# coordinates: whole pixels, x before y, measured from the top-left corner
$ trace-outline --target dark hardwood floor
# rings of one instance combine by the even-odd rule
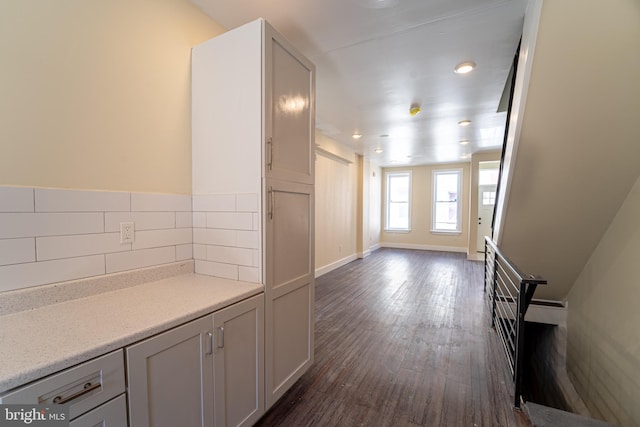
[[[355,261],[316,279],[316,313],[315,364],[256,425],[263,426],[530,426],[525,415],[511,408],[513,387],[505,359],[489,320],[482,287],[483,263],[467,261],[464,254],[381,248],[365,259]]]

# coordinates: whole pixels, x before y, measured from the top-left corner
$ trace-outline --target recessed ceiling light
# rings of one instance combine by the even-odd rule
[[[462,156],[461,154],[461,159],[469,159],[471,156],[468,154],[463,154]]]
[[[473,70],[476,66],[477,65],[473,62],[469,61],[470,62],[464,62],[456,66],[454,71],[459,74],[464,74],[468,73]]]
[[[462,145],[466,145],[470,143],[470,141],[466,139],[463,139],[462,141],[461,139],[459,143]]]
[[[472,123],[471,120],[462,120],[458,122],[459,125],[464,127],[468,126]]]
[[[378,154],[379,154],[383,152],[383,149],[379,148],[377,148],[373,151]]]
[[[359,133],[354,133],[352,136],[352,138],[358,140],[356,139],[360,139],[363,135]]]

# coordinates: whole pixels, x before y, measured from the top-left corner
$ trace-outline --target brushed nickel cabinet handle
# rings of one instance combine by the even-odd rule
[[[57,396],[53,399],[53,403],[58,404],[64,404],[69,402],[96,389],[101,387],[101,382],[95,383],[88,382],[84,384],[83,389],[73,394],[66,397],[61,396]]]
[[[217,347],[220,348],[224,348],[224,327],[219,327],[218,330],[218,343]]]

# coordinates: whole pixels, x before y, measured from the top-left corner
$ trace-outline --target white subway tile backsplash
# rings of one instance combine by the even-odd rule
[[[198,228],[206,228],[206,212],[193,212],[193,227]]]
[[[234,230],[212,229],[193,228],[193,242],[195,243],[208,245],[235,246],[237,245],[237,232]]]
[[[156,211],[165,212],[172,211],[191,212],[192,208],[192,199],[190,195],[157,194],[135,193],[131,193],[131,211]]]
[[[202,211],[207,211],[211,212],[215,211],[220,212],[232,212],[236,210],[236,194],[217,194],[213,195],[193,195],[193,212]]]
[[[223,212],[207,212],[207,228],[225,229],[234,230],[253,230],[253,214],[249,213]]]
[[[105,259],[104,255],[95,255],[86,257],[72,258],[49,261],[18,264],[0,267],[0,291],[5,291],[58,282],[72,280],[105,274]]]
[[[34,188],[10,187],[0,187],[0,212],[34,212]]]
[[[238,266],[238,280],[242,280],[244,282],[259,283],[263,283],[260,279],[260,269],[256,267],[250,267]]]
[[[46,236],[100,233],[104,231],[104,213],[0,213],[0,238],[12,238]]]
[[[222,246],[207,246],[207,260],[217,262],[240,265],[247,266],[253,266],[253,257],[252,250],[248,249]]]
[[[36,238],[36,252],[38,261],[67,258],[116,252],[127,251],[131,250],[131,244],[120,244],[120,233],[101,233],[95,234],[48,237],[40,237]]]
[[[120,222],[134,222],[134,230],[137,231],[175,228],[176,224],[176,214],[173,212],[107,212],[105,215],[105,232],[120,232]]]
[[[182,245],[178,245],[174,248],[176,248],[176,261],[181,261],[191,259],[193,258],[193,245],[191,244],[186,244]]]
[[[202,244],[198,244],[194,243],[193,246],[193,258],[197,260],[206,260],[206,245]]]
[[[106,261],[106,273],[111,273],[129,270],[174,262],[176,261],[175,246],[168,246],[166,247],[138,250],[115,253],[105,255]]]
[[[176,228],[192,228],[193,226],[193,216],[191,212],[176,212],[175,215],[176,224]]]
[[[0,291],[9,290],[95,276],[192,259],[196,260],[196,272],[236,280],[260,283],[260,198],[258,194],[183,195],[11,187],[0,187]],[[120,244],[120,226],[121,222],[133,222],[135,231],[133,244]]]
[[[116,211],[126,211],[130,210],[130,193],[123,192],[89,191],[50,189],[43,189],[35,188],[35,212],[93,212]]]
[[[251,267],[239,266],[239,272],[238,270],[239,275],[238,280],[247,282],[256,283],[261,283],[260,272],[259,268]]]
[[[258,212],[258,195],[254,193],[252,194],[240,194],[236,195],[236,212]]]
[[[259,249],[259,235],[258,231],[237,231],[237,246],[242,248],[246,248]]]
[[[135,250],[173,245],[188,244],[192,243],[193,235],[191,229],[185,228],[180,229],[151,230],[147,231],[136,231],[134,235],[134,241],[131,248]]]
[[[31,238],[25,238],[21,239],[6,239],[0,240],[0,266],[4,265],[17,264],[29,262],[35,262],[36,259],[35,254],[35,239]]]
[[[219,263],[199,260],[195,260],[195,273],[201,274],[229,279],[234,280],[238,280],[238,266],[230,264]]]

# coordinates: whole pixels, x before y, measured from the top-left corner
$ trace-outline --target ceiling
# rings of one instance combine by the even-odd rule
[[[520,37],[527,0],[191,0],[219,24],[230,29],[260,17],[265,18],[316,65],[316,127],[321,133],[347,146],[383,167],[468,161],[471,153],[501,148],[506,114],[496,112]],[[456,74],[453,69],[457,64],[471,60],[478,65],[470,74]],[[414,117],[408,113],[412,104],[420,104],[422,111]],[[471,125],[464,127],[457,125],[460,120],[472,120]],[[351,138],[355,132],[363,136],[357,140]]]

